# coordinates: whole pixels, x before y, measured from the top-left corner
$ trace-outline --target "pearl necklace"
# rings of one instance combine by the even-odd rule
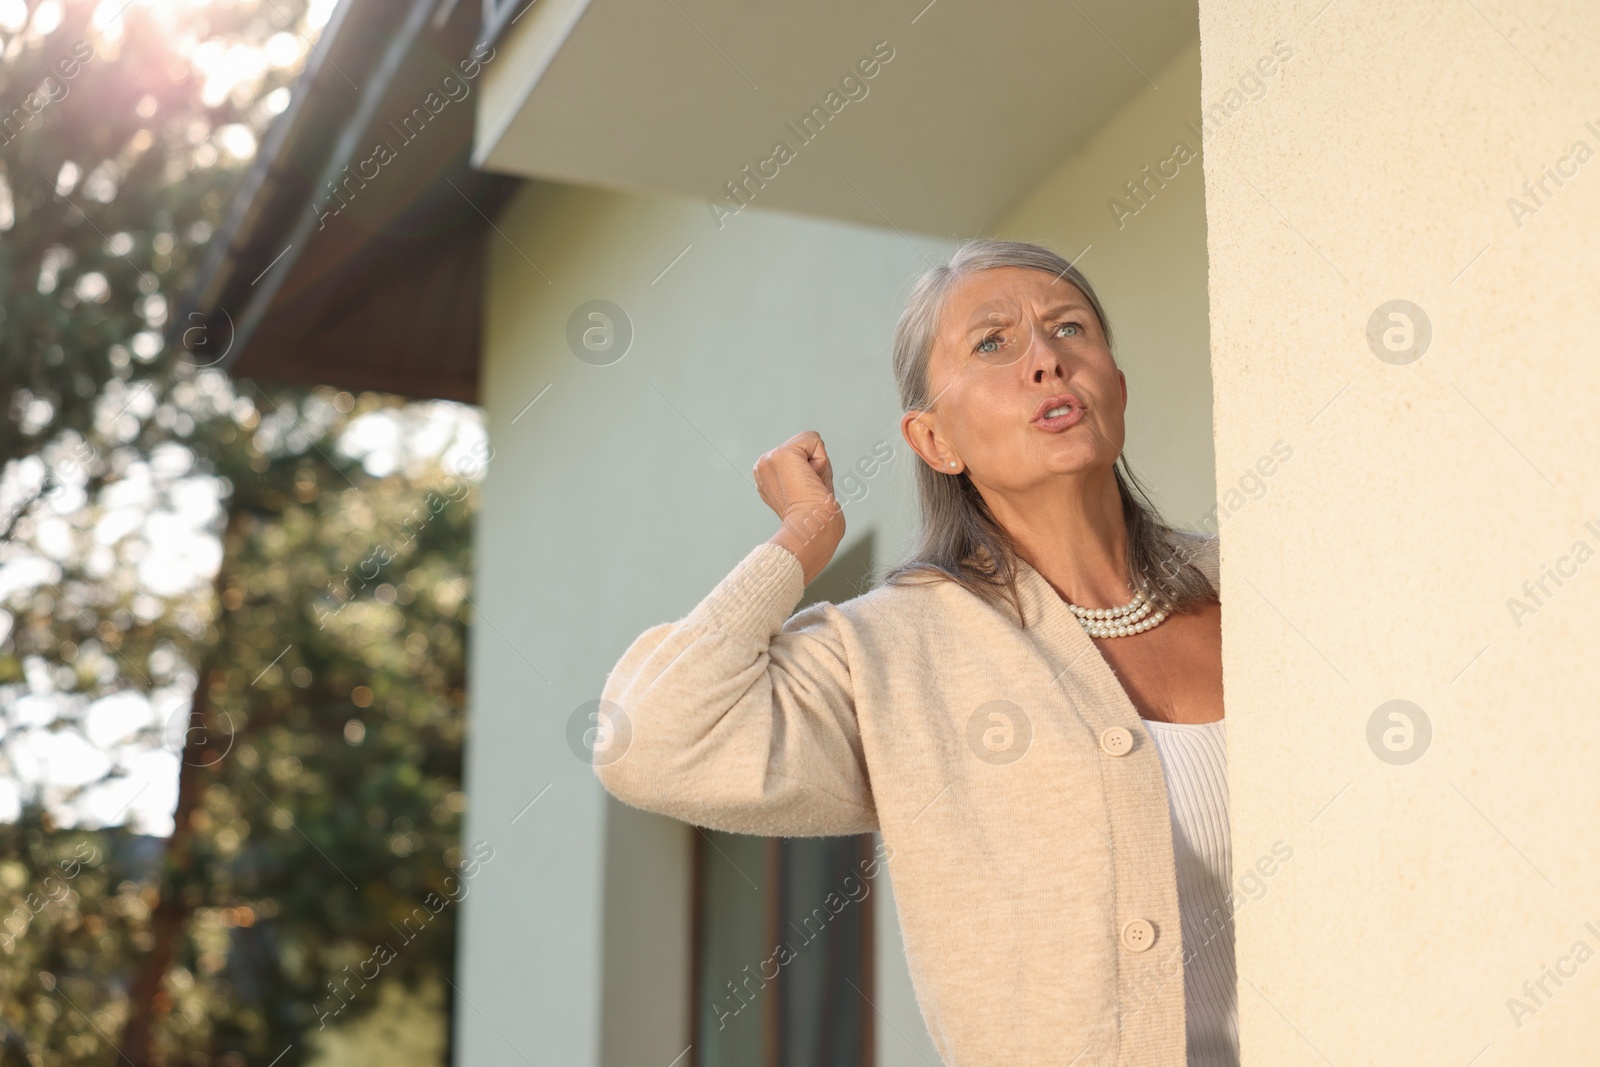
[[[1162,610],[1152,610],[1152,603],[1141,593],[1136,593],[1133,600],[1120,607],[1097,609],[1086,608],[1063,601],[1089,635],[1096,638],[1120,637],[1140,633],[1159,625],[1168,615]]]

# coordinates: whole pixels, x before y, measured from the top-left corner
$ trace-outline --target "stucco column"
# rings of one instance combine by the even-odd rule
[[[1238,933],[1243,1062],[1256,1065],[1573,1063],[1591,1061],[1600,1031],[1600,720],[1595,693],[1600,689],[1600,352],[1600,160],[1600,24],[1589,11],[1555,2],[1200,2],[1211,321]],[[1272,79],[1252,78],[1262,60],[1287,46],[1294,55]]]

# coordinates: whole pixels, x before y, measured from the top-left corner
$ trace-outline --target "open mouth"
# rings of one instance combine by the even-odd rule
[[[1044,399],[1035,411],[1032,423],[1042,429],[1052,432],[1059,432],[1081,421],[1085,411],[1084,403],[1073,394],[1061,394]]]

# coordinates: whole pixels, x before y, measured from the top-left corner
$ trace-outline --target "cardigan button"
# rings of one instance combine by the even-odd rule
[[[1148,949],[1153,943],[1155,939],[1155,931],[1152,925],[1148,921],[1141,919],[1136,919],[1125,924],[1121,932],[1121,940],[1124,946],[1132,951],[1142,952]]]
[[[1099,740],[1100,748],[1105,754],[1116,757],[1124,756],[1130,751],[1133,745],[1133,737],[1130,731],[1123,727],[1116,726],[1105,729],[1101,734]]]

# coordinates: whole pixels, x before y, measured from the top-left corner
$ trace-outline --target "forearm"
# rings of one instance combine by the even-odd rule
[[[793,517],[783,522],[767,543],[780,545],[794,555],[801,565],[804,585],[808,586],[829,563],[836,548],[840,533],[829,521],[834,503],[829,509],[819,505],[812,512]]]

